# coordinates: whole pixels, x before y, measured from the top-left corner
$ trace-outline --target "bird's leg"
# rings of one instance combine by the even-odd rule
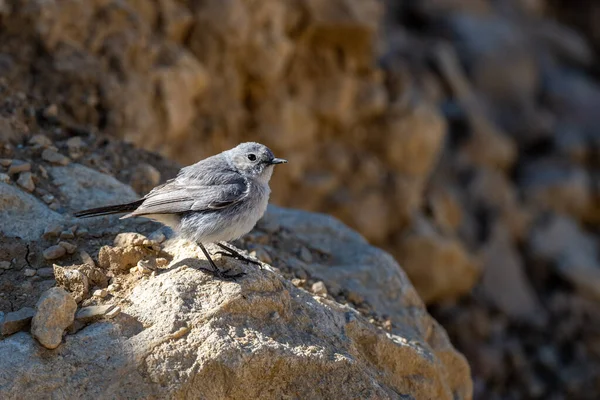
[[[223,242],[219,242],[215,243],[220,247],[226,251],[219,251],[214,254],[219,254],[225,256],[257,265],[260,267],[262,267],[261,263],[243,255],[233,248]]]
[[[200,248],[207,259],[213,270],[209,269],[200,267],[201,270],[221,279],[230,280],[234,280],[239,277],[246,274],[242,272],[237,274],[228,274],[227,271],[223,271],[218,268],[210,256],[209,252],[205,248],[202,243],[198,242]]]

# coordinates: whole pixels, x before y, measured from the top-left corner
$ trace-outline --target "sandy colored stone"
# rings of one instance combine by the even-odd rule
[[[17,184],[27,191],[32,193],[35,188],[35,185],[33,179],[33,175],[29,172],[21,172],[17,180]]]
[[[36,305],[36,312],[32,319],[31,328],[31,332],[34,338],[45,347],[49,349],[55,349],[60,345],[64,331],[68,326],[72,324],[77,306],[71,295],[61,288],[52,288],[43,293]]]
[[[26,162],[19,160],[13,160],[9,167],[8,172],[9,175],[16,174],[23,172],[29,172],[31,169],[31,164],[30,162]]]
[[[4,317],[4,319],[0,318],[0,335],[4,335],[8,336],[20,331],[25,330],[29,327],[31,321],[35,313],[34,309],[29,307],[25,307],[15,312],[8,312]]]
[[[53,149],[45,149],[42,153],[42,157],[44,160],[56,165],[64,165],[62,166],[68,165],[71,161],[69,158],[61,154],[55,150]]]
[[[89,279],[83,272],[73,267],[62,267],[55,264],[53,265],[55,280],[56,278],[57,285],[70,292],[74,299],[78,303],[88,295],[89,289]]]
[[[58,245],[54,245],[44,250],[43,255],[46,260],[52,260],[60,258],[64,256],[67,252],[66,248],[62,246]]]

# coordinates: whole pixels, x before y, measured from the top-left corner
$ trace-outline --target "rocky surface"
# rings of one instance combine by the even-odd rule
[[[146,1],[64,2],[23,1],[0,4],[0,136],[10,142],[0,149],[0,218],[13,213],[28,223],[17,235],[15,226],[0,224],[0,311],[9,312],[34,305],[40,294],[55,282],[47,271],[54,263],[89,267],[77,269],[87,277],[102,267],[96,252],[105,244],[116,250],[104,254],[102,261],[127,253],[134,261],[110,271],[152,276],[152,269],[136,257],[147,252],[113,245],[117,232],[134,230],[149,235],[157,227],[114,220],[72,222],[67,213],[90,202],[90,197],[69,198],[69,192],[89,193],[89,179],[106,179],[101,188],[107,201],[119,185],[109,174],[141,194],[174,174],[177,166],[108,137],[123,137],[143,147],[157,150],[185,164],[249,139],[263,141],[291,162],[274,176],[273,193],[275,203],[333,214],[397,258],[419,292],[473,366],[476,398],[592,398],[600,389],[598,375],[600,369],[598,296],[600,196],[599,187],[598,41],[595,3],[559,0],[445,1],[312,1],[198,2],[164,0],[158,3]],[[339,295],[338,269],[317,272],[310,266],[319,256],[308,246],[293,249],[306,276],[292,277],[298,285],[322,294]],[[260,234],[248,247],[259,260],[276,263],[278,254]],[[77,245],[72,255],[66,252],[46,263],[43,251],[62,242]],[[77,179],[61,179],[60,173],[86,167]],[[103,286],[91,284],[89,295]]]
[[[40,264],[55,261],[53,278],[58,286],[41,293],[28,334],[25,318],[20,326],[12,325],[16,312],[5,315],[2,327],[11,329],[0,342],[0,353],[14,355],[0,359],[0,398],[18,398],[25,389],[32,398],[41,397],[58,388],[67,398],[93,394],[102,397],[153,398],[199,397],[208,399],[231,398],[280,398],[291,393],[304,398],[354,398],[358,392],[365,398],[410,398],[469,399],[473,396],[470,370],[465,358],[453,348],[443,328],[428,314],[415,289],[390,255],[368,244],[364,238],[330,216],[271,207],[259,227],[238,244],[251,249],[260,247],[270,255],[271,263],[258,267],[238,261],[216,257],[219,267],[241,270],[247,274],[235,282],[220,281],[198,269],[208,264],[196,245],[173,238],[165,241],[164,234],[149,233],[158,226],[138,220],[127,222],[143,232],[101,233],[98,241],[79,239],[80,246],[95,255],[65,253],[60,261],[38,257]],[[64,196],[79,196],[78,191],[63,191],[57,196],[66,204],[73,202]],[[96,233],[111,226],[112,218],[98,222]],[[130,189],[125,187],[114,189],[113,196],[126,196]],[[104,194],[91,191],[89,202],[98,201]],[[62,224],[74,223],[68,213],[62,215]]]

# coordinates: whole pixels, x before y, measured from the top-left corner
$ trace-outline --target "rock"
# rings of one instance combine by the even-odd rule
[[[585,216],[592,204],[591,181],[587,171],[577,166],[563,163],[555,163],[550,160],[543,160],[527,164],[524,169],[520,181],[527,201],[538,208],[569,214],[579,218]]]
[[[46,161],[52,164],[65,166],[69,164],[71,161],[69,158],[63,155],[52,149],[48,148],[49,149],[45,149],[42,153],[42,158]]]
[[[108,291],[105,289],[98,289],[93,292],[93,296],[95,297],[102,298],[106,297],[108,295]]]
[[[11,185],[0,183],[0,219],[2,222],[0,225],[0,232],[9,237],[20,237],[25,240],[31,241],[39,239],[47,226],[54,223],[59,223],[64,220],[61,215],[51,211],[48,207],[31,195]]]
[[[552,216],[545,220],[538,221],[531,232],[529,244],[533,254],[537,259],[548,262],[556,268],[557,272],[578,289],[584,295],[600,301],[600,268],[598,238],[589,233],[583,231],[576,222],[563,216]]]
[[[76,136],[69,138],[66,142],[67,148],[68,146],[69,151],[76,151],[84,147],[85,145],[84,141],[83,140],[80,136]]]
[[[54,196],[50,194],[45,194],[47,195],[42,196],[42,201],[43,199],[44,203],[48,204],[52,203],[55,199],[55,197]]]
[[[24,275],[27,277],[32,277],[36,275],[37,271],[35,269],[27,268],[24,271]]]
[[[454,300],[467,293],[475,284],[480,274],[480,268],[477,261],[471,256],[459,241],[437,234],[424,219],[416,222],[412,233],[404,237],[399,243],[397,254],[398,260],[407,273],[425,303],[429,304],[446,300]]]
[[[327,293],[327,288],[323,282],[322,281],[318,281],[313,284],[311,288],[311,291],[315,294],[322,296],[327,296],[328,292]]]
[[[470,399],[472,395],[469,367],[463,358],[454,351],[442,329],[429,316],[408,280],[390,256],[371,246],[361,237],[332,218],[319,215],[271,208],[269,217],[278,219],[285,231],[293,233],[288,240],[323,247],[336,267],[311,263],[312,272],[329,278],[333,269],[340,270],[334,274],[340,282],[357,290],[373,307],[373,313],[389,315],[392,322],[387,332],[377,328],[355,310],[324,298],[316,298],[297,288],[268,266],[259,271],[235,260],[221,259],[230,266],[242,267],[248,275],[235,282],[219,281],[198,271],[196,267],[204,265],[195,246],[173,240],[165,249],[174,257],[168,270],[135,283],[121,307],[122,313],[110,320],[95,323],[66,338],[59,358],[41,356],[28,335],[14,335],[0,342],[0,353],[16,355],[0,358],[0,385],[2,398],[23,392],[25,385],[31,397],[46,390],[48,377],[52,376],[66,397],[80,392],[99,393],[108,397],[196,397],[210,399],[223,398],[280,398],[290,392],[301,398],[354,398],[358,392],[364,397],[398,398],[398,393],[413,398]],[[291,261],[295,254],[278,248],[278,259]],[[266,369],[273,373],[266,384],[261,378],[247,380],[247,376],[263,376]],[[56,381],[56,370],[73,371],[73,364],[79,365],[77,372],[66,372]],[[24,370],[36,369],[36,378],[26,377]],[[227,370],[227,379],[222,379],[222,372]]]
[[[70,230],[65,230],[60,233],[60,238],[63,239],[73,239],[75,238],[75,234]]]
[[[30,145],[37,146],[45,148],[49,147],[53,145],[53,142],[45,135],[41,134],[37,134],[33,136],[32,136],[29,142]]]
[[[98,257],[98,262],[100,267],[105,270],[110,270],[116,272],[126,272],[137,265],[139,261],[147,258],[155,253],[154,251],[145,247],[137,245],[126,245],[117,247],[103,246],[100,250]]]
[[[61,344],[63,332],[66,328],[73,323],[75,312],[77,308],[76,302],[73,299],[66,291],[61,288],[52,288],[43,293],[36,305],[36,312],[32,319],[31,330],[32,335],[36,339],[45,347],[49,349],[55,349]]]
[[[54,245],[44,250],[43,255],[46,260],[52,260],[60,258],[64,256],[67,252],[66,248],[63,246],[58,245]]]
[[[137,165],[134,169],[130,180],[130,184],[134,190],[138,193],[143,194],[147,193],[156,186],[160,183],[161,175],[159,171],[154,167],[146,163],[142,163]]]
[[[35,185],[33,179],[33,175],[29,172],[24,172],[19,174],[19,176],[16,183],[27,191],[32,193],[35,188]]]
[[[134,200],[138,197],[132,189],[112,177],[83,166],[79,164],[74,163],[67,166],[61,167],[52,167],[49,171],[54,183],[59,189],[62,195],[66,198],[69,209],[75,211],[104,205],[130,201]]]
[[[121,309],[119,306],[115,306],[109,311],[105,314],[105,317],[108,319],[112,319],[121,314]]]
[[[41,268],[37,270],[37,275],[43,278],[54,278],[54,269],[50,267],[45,267],[47,268]]]
[[[7,270],[11,268],[11,263],[8,261],[0,261],[0,269]]]
[[[4,173],[0,173],[0,183],[4,183],[7,184],[11,182],[10,176]]]
[[[67,242],[61,241],[58,245],[64,248],[68,254],[74,254],[77,249],[77,246],[73,244]]]
[[[58,116],[58,106],[55,104],[51,104],[43,110],[43,116],[50,119],[55,118]]]
[[[545,320],[543,309],[530,282],[524,270],[523,261],[511,240],[509,233],[505,227],[497,224],[488,243],[484,246],[482,259],[484,264],[482,282],[485,295],[489,298],[495,306],[511,318],[524,322],[544,324]]]
[[[0,335],[8,336],[20,331],[23,331],[28,329],[35,312],[34,308],[25,307],[15,312],[9,312],[5,315],[3,321],[0,317]]]
[[[11,163],[12,165],[13,160],[9,159],[0,159],[0,165],[4,167],[10,167]]]
[[[75,315],[75,319],[81,322],[85,323],[89,323],[97,320],[101,318],[114,308],[114,305],[102,305],[100,306],[94,306],[84,307],[79,310]]]
[[[13,160],[8,170],[8,174],[10,175],[17,174],[23,172],[29,172],[31,169],[31,163],[22,161],[20,160]]]
[[[62,288],[70,292],[77,304],[78,303],[83,300],[89,293],[89,281],[86,275],[82,272],[75,268],[63,267],[53,264],[54,274],[57,284]]]
[[[62,225],[57,223],[55,223],[46,227],[42,236],[45,240],[48,240],[54,238],[58,236],[62,230]]]

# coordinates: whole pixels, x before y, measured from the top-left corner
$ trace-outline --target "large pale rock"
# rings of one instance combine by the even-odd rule
[[[48,225],[63,222],[63,217],[59,214],[54,212],[33,196],[14,186],[0,182],[0,232],[9,237],[20,237],[25,240],[35,240],[39,239]]]
[[[76,211],[89,208],[135,200],[139,197],[130,187],[120,182],[115,178],[91,169],[79,164],[74,163],[67,166],[57,167],[53,167],[49,169],[50,176],[53,180],[53,184],[57,186],[62,195],[67,199],[67,204],[71,211]]]
[[[396,399],[400,395],[417,399],[470,399],[472,390],[469,369],[463,357],[452,348],[445,333],[429,315],[402,271],[389,255],[367,244],[363,238],[332,218],[314,214],[271,208],[267,219],[276,219],[279,224],[268,222],[260,226],[278,226],[276,235],[294,228],[293,240],[271,251],[286,264],[297,265],[288,246],[302,242],[327,258],[302,257],[306,262],[312,259],[311,272],[321,275],[328,288],[335,280],[364,298],[378,315],[386,314],[392,322],[389,332],[373,326],[358,311],[326,298],[316,297],[294,286],[269,265],[261,269],[229,259],[216,259],[220,267],[241,269],[248,274],[235,282],[220,281],[198,270],[208,265],[194,244],[173,240],[166,243],[166,250],[175,257],[168,267],[156,275],[138,281],[122,306],[122,312],[112,320],[93,324],[73,335],[68,335],[58,357],[41,355],[29,335],[18,334],[0,342],[0,353],[15,355],[0,359],[0,397],[13,398],[26,390],[30,397],[42,396],[54,387],[60,387],[63,395],[69,397],[94,396],[98,397],[238,399],[253,398],[276,399],[289,396],[303,398],[356,398],[357,393],[366,398]],[[36,370],[35,377],[26,372]]]
[[[64,289],[55,287],[50,289],[43,293],[36,305],[36,312],[32,319],[31,328],[32,335],[45,347],[49,349],[54,349],[60,345],[64,331],[73,322],[75,313],[77,306],[75,300]]]

